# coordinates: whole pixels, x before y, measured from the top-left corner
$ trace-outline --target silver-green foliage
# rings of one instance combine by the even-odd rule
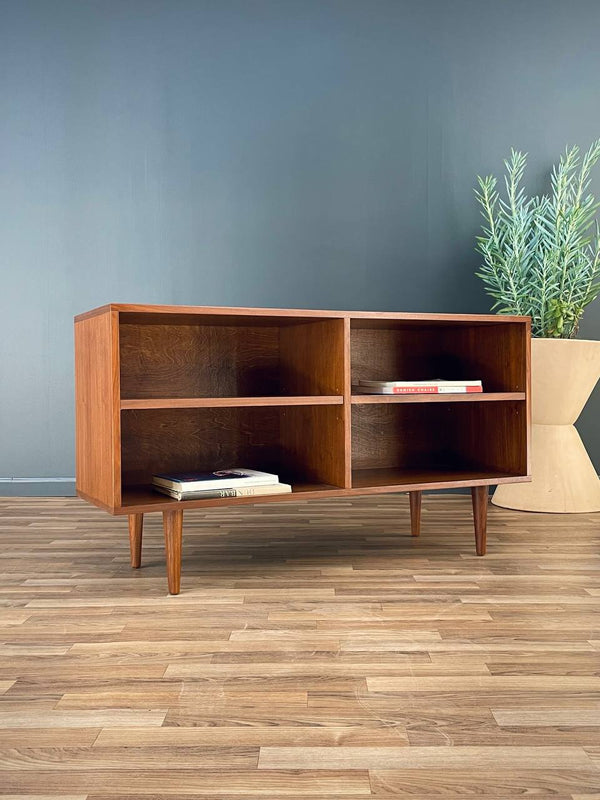
[[[510,158],[505,161],[506,173],[505,179],[506,199],[499,194],[495,176],[478,177],[479,189],[476,193],[484,217],[483,234],[477,238],[477,251],[483,255],[484,263],[478,275],[485,282],[486,291],[496,300],[492,308],[501,314],[531,315],[532,319],[532,334],[539,337],[571,338],[577,334],[579,321],[585,308],[600,292],[600,232],[596,218],[600,203],[589,193],[591,169],[600,158],[600,139],[580,158],[578,147],[567,148],[551,172],[551,194],[527,197],[521,184],[528,155],[512,149]]]

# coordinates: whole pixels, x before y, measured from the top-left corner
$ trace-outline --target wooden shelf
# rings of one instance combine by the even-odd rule
[[[497,470],[473,469],[457,467],[437,468],[407,469],[401,468],[377,468],[353,470],[352,475],[352,489],[372,489],[376,487],[389,490],[395,487],[403,491],[415,488],[451,488],[521,481],[527,481],[528,477],[513,473],[500,472]]]
[[[259,397],[205,397],[169,398],[139,398],[121,399],[120,406],[121,410],[146,409],[210,408],[245,407],[296,406],[341,405],[343,401],[343,395],[316,395],[312,396],[281,396]]]
[[[352,404],[389,403],[437,403],[505,401],[512,400],[525,400],[527,395],[523,392],[484,392],[478,393],[434,394],[428,394],[424,393],[387,395],[371,394],[356,394],[351,397]]]
[[[292,493],[216,499],[199,499],[179,501],[154,491],[151,485],[143,485],[123,488],[121,506],[115,510],[115,514],[125,514],[182,509],[206,508],[242,504],[253,504],[291,500],[295,497],[305,499],[310,496],[325,496],[336,495],[343,490],[339,487],[326,484],[299,483],[292,483]]]

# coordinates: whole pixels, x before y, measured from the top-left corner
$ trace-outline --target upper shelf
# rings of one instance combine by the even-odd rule
[[[312,396],[269,396],[247,397],[196,397],[174,398],[138,398],[122,399],[120,404],[121,410],[167,409],[231,407],[252,407],[316,405],[341,405],[343,401],[343,395],[316,395]]]
[[[344,401],[343,395],[314,395],[310,396],[268,396],[246,397],[202,397],[166,398],[136,398],[122,399],[120,405],[121,410],[169,409],[196,408],[253,407],[342,405]],[[351,399],[352,404],[452,403],[457,402],[480,402],[518,400],[526,400],[525,392],[491,392],[486,393],[451,394],[373,395],[353,395]]]
[[[422,393],[408,394],[388,394],[384,395],[374,394],[364,394],[352,395],[351,402],[355,404],[394,403],[436,403],[501,401],[514,400],[525,400],[527,395],[523,392],[483,392],[477,393],[435,394]]]

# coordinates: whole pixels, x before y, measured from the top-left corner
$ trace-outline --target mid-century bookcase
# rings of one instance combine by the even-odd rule
[[[132,567],[140,567],[143,514],[149,512],[163,512],[169,592],[179,593],[183,510],[215,506],[405,491],[410,493],[411,533],[419,535],[421,491],[471,486],[477,555],[484,555],[488,485],[529,480],[529,393],[530,327],[529,318],[485,315],[449,315],[110,304],[75,317],[76,419],[76,483],[78,495],[112,514],[128,516]],[[273,472],[293,486],[293,494],[179,502],[151,490],[151,477],[157,472],[219,469],[238,465]],[[354,395],[351,387],[361,379],[374,379],[481,378],[485,390],[480,394],[432,395]]]

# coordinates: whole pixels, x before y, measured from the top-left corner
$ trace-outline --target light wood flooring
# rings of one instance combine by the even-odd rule
[[[190,798],[213,800],[396,798],[543,798],[600,799],[600,514],[562,516],[518,513],[489,506],[488,556],[475,557],[469,496],[424,496],[421,537],[411,539],[407,496],[389,495],[189,512],[185,517],[182,594],[166,596],[161,515],[146,515],[142,570],[130,570],[126,518],[114,518],[75,499],[0,499],[0,797],[79,800]]]

